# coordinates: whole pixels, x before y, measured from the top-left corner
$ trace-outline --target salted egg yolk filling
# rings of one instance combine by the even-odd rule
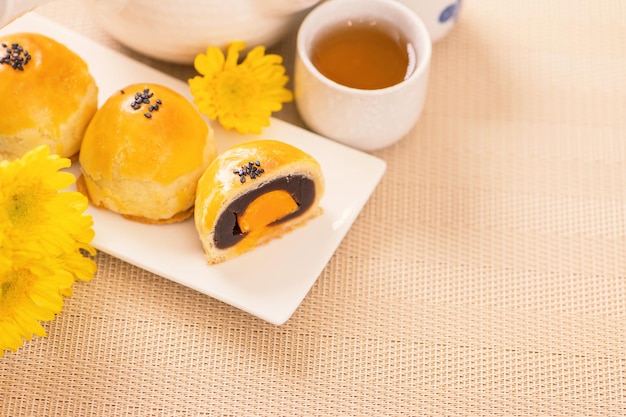
[[[261,195],[249,204],[242,214],[237,216],[238,225],[242,233],[246,233],[252,230],[259,230],[268,225],[294,212],[298,209],[298,205],[290,194],[283,190],[275,190]]]

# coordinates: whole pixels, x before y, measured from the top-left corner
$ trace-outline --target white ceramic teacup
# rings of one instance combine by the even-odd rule
[[[310,12],[300,26],[297,37],[297,49],[295,63],[294,86],[297,109],[308,128],[324,136],[358,149],[370,151],[388,146],[404,137],[416,123],[421,115],[426,97],[432,46],[426,27],[417,15],[405,5],[395,0],[335,0],[322,3]],[[311,51],[318,37],[328,29],[351,20],[380,23],[392,26],[401,32],[416,51],[418,65],[404,81],[386,88],[369,90],[346,87],[329,79],[320,73],[311,60]]]

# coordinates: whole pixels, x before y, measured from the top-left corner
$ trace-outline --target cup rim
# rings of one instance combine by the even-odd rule
[[[310,11],[301,23],[297,33],[296,48],[296,53],[307,69],[326,85],[345,92],[358,93],[364,95],[374,95],[385,94],[404,87],[404,85],[419,78],[428,71],[432,53],[432,41],[428,31],[423,21],[414,11],[404,4],[396,0],[332,0],[323,2]],[[418,53],[417,65],[410,75],[399,83],[387,87],[376,89],[362,89],[346,86],[330,79],[323,75],[312,62],[306,48],[305,41],[307,36],[311,36],[311,31],[308,27],[313,19],[335,8],[335,3],[350,4],[357,6],[354,10],[368,10],[368,4],[381,4],[387,7],[393,8],[406,15],[418,32],[419,39],[422,44],[422,48],[415,47]],[[362,16],[369,16],[366,11]]]

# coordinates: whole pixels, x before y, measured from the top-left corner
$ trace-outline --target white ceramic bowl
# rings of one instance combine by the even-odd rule
[[[104,29],[122,44],[145,55],[165,61],[187,64],[192,63],[196,55],[206,51],[207,46],[214,45],[222,48],[234,41],[245,41],[248,47],[259,45],[271,46],[298,24],[306,11],[321,0],[86,0],[102,24]]]

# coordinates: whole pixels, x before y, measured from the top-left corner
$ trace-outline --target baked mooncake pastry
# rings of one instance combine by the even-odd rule
[[[209,263],[214,264],[230,259],[278,237],[308,221],[322,212],[319,202],[324,193],[325,186],[323,174],[320,165],[312,156],[293,146],[276,140],[256,140],[229,148],[215,159],[198,182],[194,216],[196,228]]]
[[[0,159],[14,159],[39,145],[49,145],[51,152],[69,158],[75,157],[79,150],[85,129],[97,109],[98,101],[98,87],[86,63],[82,58],[62,44],[44,35],[32,33],[15,33],[0,37],[1,50],[0,55],[0,135]]]
[[[167,87],[155,84],[133,84],[113,94],[96,113],[87,128],[79,156],[82,175],[78,182],[79,190],[85,193],[93,204],[120,214],[129,219],[146,223],[160,224],[180,221],[190,217],[193,211],[197,181],[218,153],[213,131],[206,121],[186,98]]]

